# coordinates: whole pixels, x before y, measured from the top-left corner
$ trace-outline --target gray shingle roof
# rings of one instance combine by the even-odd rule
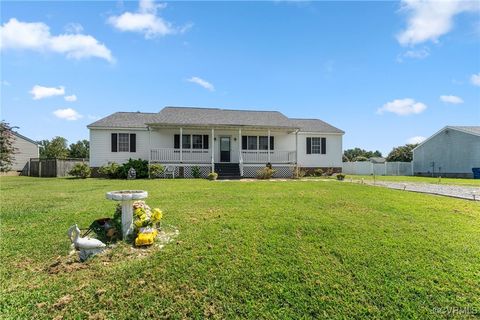
[[[157,115],[152,123],[159,124],[172,124],[195,125],[223,125],[246,126],[288,127],[294,128],[294,125],[290,122],[288,118],[281,113],[276,111],[260,111],[238,110],[233,110],[213,108],[165,107]]]
[[[321,120],[317,119],[290,119],[290,123],[291,122],[298,128],[302,131],[307,132],[311,132],[332,133],[343,133],[345,132]]]
[[[125,128],[147,128],[146,123],[152,122],[155,117],[159,113],[152,113],[130,112],[117,112],[110,115],[95,122],[94,122],[87,126],[89,128],[102,127]]]
[[[329,133],[345,133],[341,130],[332,126],[325,122],[317,119],[291,119],[277,111],[265,111],[233,110],[214,108],[178,107],[166,107],[158,113],[124,112],[118,112],[101,119],[87,126],[89,128],[147,128],[147,124],[168,125],[189,125],[193,126],[197,125],[202,126],[206,125],[219,126],[249,126],[270,127],[298,129],[302,131]]]
[[[480,135],[480,126],[448,126],[448,127],[459,130],[465,132],[477,135]]]

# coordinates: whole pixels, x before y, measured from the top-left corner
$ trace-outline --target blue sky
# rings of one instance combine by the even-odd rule
[[[1,2],[1,118],[20,128],[21,133],[37,140],[63,135],[71,142],[88,137],[87,124],[116,111],[158,112],[165,105],[218,107],[236,109],[278,110],[290,117],[319,118],[345,130],[344,148],[358,147],[389,152],[393,146],[427,137],[446,125],[480,125],[480,2],[455,1],[439,2],[409,0],[402,2],[294,2],[287,1],[261,2],[74,2]]]

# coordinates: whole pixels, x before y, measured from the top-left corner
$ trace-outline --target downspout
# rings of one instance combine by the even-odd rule
[[[268,145],[267,149],[269,150],[267,150],[268,158],[267,156],[268,162],[271,165],[270,147],[270,136],[271,132],[269,128],[268,130],[268,138],[267,147]]]
[[[150,180],[151,176],[150,170],[151,162],[151,156],[152,152],[151,145],[151,130],[150,126],[146,127],[148,128],[149,134],[149,151],[148,168],[148,177]]]

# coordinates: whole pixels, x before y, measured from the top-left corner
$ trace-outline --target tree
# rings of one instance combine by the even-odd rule
[[[89,141],[84,139],[85,140],[80,140],[75,143],[69,145],[69,157],[72,158],[80,158],[85,159],[89,158]]]
[[[368,159],[372,157],[382,157],[382,156],[381,152],[377,150],[375,151],[368,151],[357,147],[357,148],[352,149],[348,149],[344,151],[344,155],[343,160],[344,162],[351,161],[365,161],[364,158]]]
[[[1,120],[0,125],[0,171],[5,172],[10,171],[14,161],[14,156],[16,149],[14,146],[14,137],[12,129],[14,129],[6,122]]]
[[[67,147],[67,139],[58,136],[50,140],[43,140],[39,142],[40,146],[40,158],[67,158],[69,154]]]
[[[405,162],[411,162],[413,159],[413,154],[412,150],[419,144],[406,144],[406,145],[393,148],[393,149],[388,155],[386,160],[390,162],[396,162],[394,161]]]

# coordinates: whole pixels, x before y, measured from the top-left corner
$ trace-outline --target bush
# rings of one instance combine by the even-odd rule
[[[210,172],[212,173],[209,173],[207,177],[209,181],[210,180],[217,180],[218,176],[219,175],[215,172]]]
[[[121,166],[120,171],[120,177],[122,178],[126,178],[130,169],[130,168],[134,168],[136,172],[136,178],[148,178],[148,161],[146,160],[139,159],[135,160],[130,158],[126,163]]]
[[[153,178],[160,178],[163,174],[165,170],[164,166],[160,164],[151,164],[150,167],[150,177]]]
[[[76,163],[68,173],[70,175],[75,177],[84,179],[90,176],[91,172],[91,170],[89,166],[85,163]]]
[[[120,172],[121,166],[118,164],[114,162],[109,162],[109,163],[99,168],[98,172],[103,176],[110,179],[115,179],[120,178]]]
[[[314,176],[321,177],[323,174],[323,170],[319,168],[317,169],[315,169],[314,172]]]
[[[273,169],[267,166],[267,167],[264,168],[258,171],[257,172],[257,179],[271,179],[272,177],[276,172],[277,171]]]
[[[336,176],[337,180],[341,181],[344,180],[345,176],[344,174],[338,173],[340,174],[336,174]]]
[[[199,166],[194,166],[193,168],[192,166],[191,173],[194,178],[200,178],[201,176],[201,171]]]
[[[299,179],[305,177],[307,173],[307,171],[299,167],[294,167],[292,171],[292,178],[295,179]]]

